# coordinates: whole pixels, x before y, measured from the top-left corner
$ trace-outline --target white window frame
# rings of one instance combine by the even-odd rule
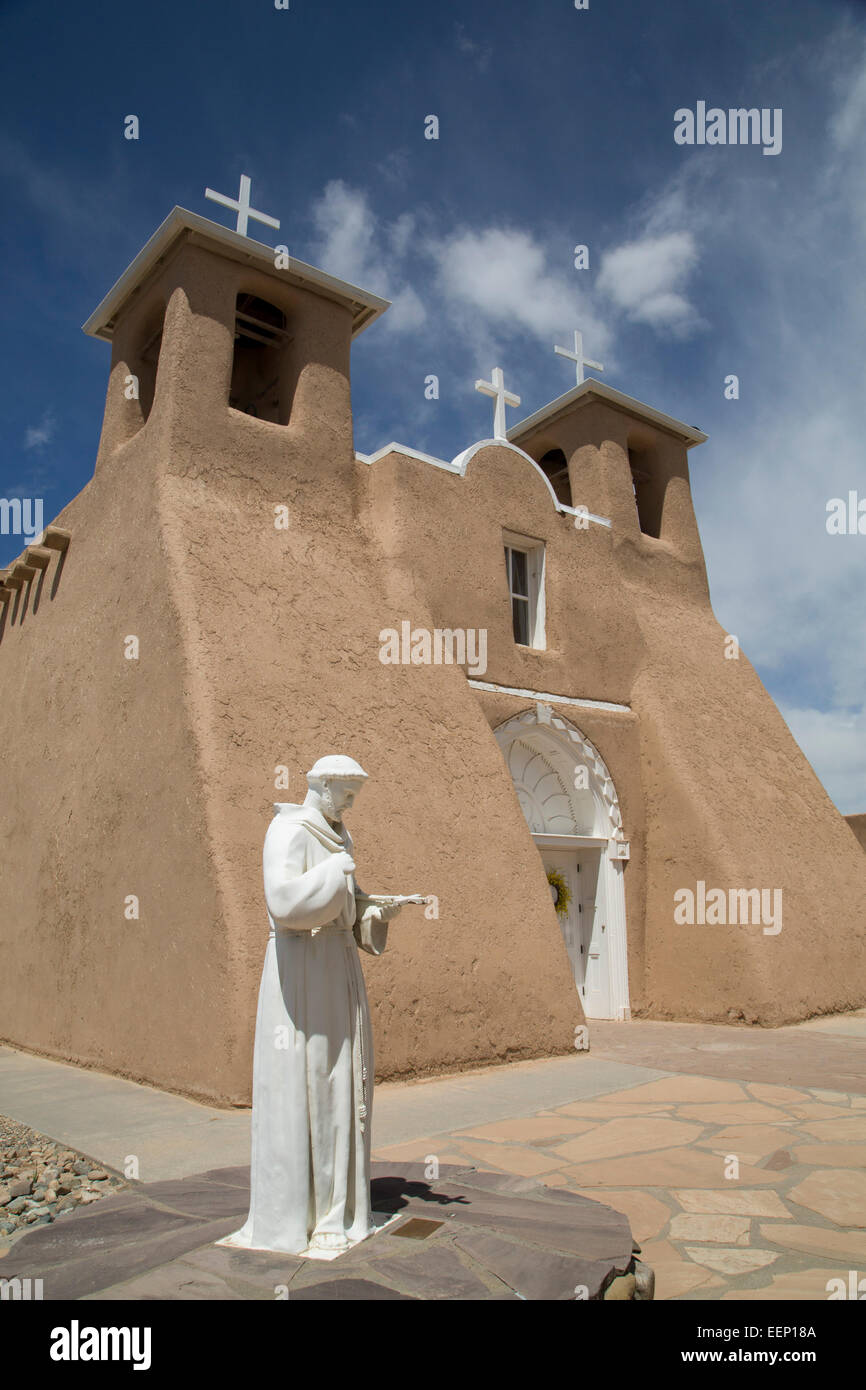
[[[527,566],[529,597],[529,649],[546,650],[545,554],[545,542],[503,530],[503,545],[505,549],[524,553],[527,557]],[[509,606],[513,609],[513,599],[510,576],[510,561],[508,567],[508,586]],[[515,642],[519,647],[524,644]]]

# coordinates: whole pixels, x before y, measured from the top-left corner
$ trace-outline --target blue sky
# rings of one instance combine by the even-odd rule
[[[866,491],[863,445],[863,310],[866,285],[866,6],[829,0],[734,0],[714,5],[698,0],[594,0],[581,12],[568,0],[420,5],[293,0],[287,12],[267,0],[150,0],[145,7],[96,2],[63,7],[5,0],[0,17],[0,171],[6,196],[0,237],[6,285],[0,348],[5,389],[0,496],[42,496],[50,520],[93,474],[110,350],[80,333],[80,325],[175,203],[224,222],[231,216],[202,197],[206,185],[234,195],[242,171],[252,176],[253,205],[282,219],[281,233],[252,232],[288,244],[293,254],[390,298],[394,306],[354,347],[353,384],[357,448],[368,453],[392,439],[448,459],[489,431],[489,406],[472,385],[498,363],[527,414],[572,385],[569,366],[552,351],[580,325],[587,354],[604,362],[603,380],[708,432],[710,441],[692,453],[692,483],[717,617],[741,641],[840,810],[866,812],[866,536],[827,535],[827,499]],[[675,109],[708,106],[782,108],[782,153],[766,157],[759,146],[678,146],[673,139]],[[425,401],[422,382],[429,372],[440,376],[440,400]],[[0,564],[20,551],[20,538],[0,535]],[[590,246],[590,269],[573,269],[573,246]],[[125,115],[140,117],[140,140],[123,139]],[[724,400],[724,377],[739,375],[740,400]],[[424,140],[424,118],[439,116],[439,141]]]

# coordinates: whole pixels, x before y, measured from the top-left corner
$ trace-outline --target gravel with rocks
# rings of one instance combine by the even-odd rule
[[[54,1221],[64,1214],[128,1186],[122,1178],[108,1171],[95,1161],[47,1137],[16,1121],[0,1115],[0,1249],[9,1245],[14,1238],[25,1231]]]

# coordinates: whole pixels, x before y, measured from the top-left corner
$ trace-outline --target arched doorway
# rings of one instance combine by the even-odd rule
[[[616,790],[602,757],[578,728],[546,706],[541,704],[512,718],[494,730],[530,831],[547,868],[559,871],[571,891],[568,909],[559,919],[586,1018],[628,1019],[630,1015],[628,982],[624,871],[628,852]]]

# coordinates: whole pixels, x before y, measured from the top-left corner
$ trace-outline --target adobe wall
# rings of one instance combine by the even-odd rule
[[[0,650],[0,691],[5,733],[15,749],[9,766],[18,853],[16,873],[1,889],[16,968],[5,988],[3,1035],[11,1042],[228,1104],[249,1103],[255,1004],[267,933],[261,882],[261,848],[274,800],[302,800],[305,771],[319,755],[337,751],[356,757],[371,775],[350,821],[361,883],[370,890],[429,892],[439,897],[439,920],[407,908],[391,928],[389,950],[378,961],[365,957],[380,1078],[570,1051],[582,1015],[545,877],[481,709],[457,668],[383,666],[378,633],[394,608],[406,611],[413,582],[393,575],[383,592],[383,555],[354,512],[368,480],[353,455],[348,381],[349,311],[297,291],[289,310],[304,359],[285,428],[228,411],[235,292],[258,287],[257,275],[187,247],[136,311],[144,322],[160,295],[169,301],[155,404],[144,427],[117,394],[133,357],[119,332],[96,477],[58,520],[74,534],[61,590],[31,622],[8,632]],[[20,742],[26,712],[35,746],[54,749],[49,776],[33,795],[32,747]],[[141,895],[141,922],[124,923],[121,900],[128,891]],[[121,640],[129,632],[141,636],[140,661],[123,662]],[[288,505],[290,527],[275,529],[274,507]],[[277,767],[289,767],[289,790],[274,788]],[[416,605],[417,622],[433,621],[425,605]],[[57,921],[68,941],[58,956]]]
[[[73,534],[61,574],[53,561],[37,604],[7,623],[0,648],[0,736],[3,746],[4,862],[0,885],[3,968],[0,972],[0,1036],[4,1041],[56,1057],[192,1093],[202,1093],[202,1058],[215,1078],[229,1068],[240,1029],[229,1008],[232,986],[226,922],[189,699],[182,621],[168,583],[154,460],[143,436],[129,444],[120,459],[124,484],[98,476],[59,514],[58,524]],[[124,659],[125,639],[134,634],[141,644],[138,661]],[[127,896],[139,898],[139,920],[125,917]]]
[[[737,660],[724,659],[724,634],[711,615],[696,608],[669,611],[654,607],[647,595],[641,604],[651,655],[635,686],[634,706],[640,717],[643,767],[648,809],[647,981],[645,1009],[654,1016],[783,1024],[815,1014],[857,1008],[866,1001],[866,860],[744,654]],[[709,888],[782,890],[782,931],[765,935],[761,925],[676,925],[673,920],[674,892],[684,888],[695,890],[698,878]]]

